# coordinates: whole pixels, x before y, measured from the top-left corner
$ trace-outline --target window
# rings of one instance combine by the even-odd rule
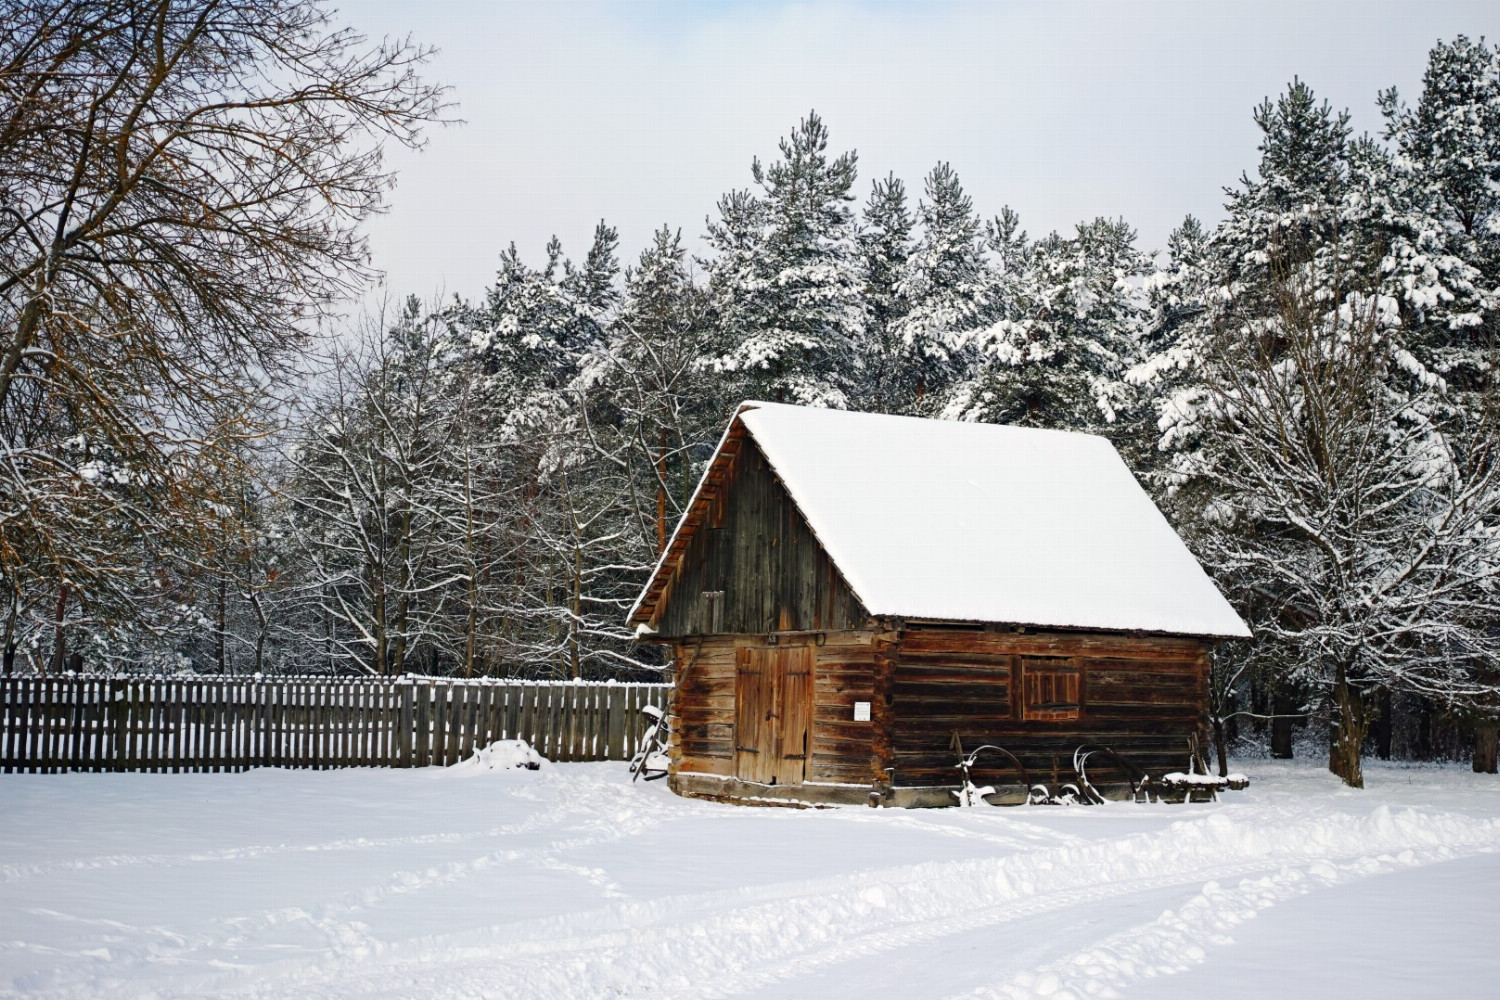
[[[1022,719],[1028,721],[1066,721],[1080,719],[1080,674],[1076,659],[1060,657],[1021,657],[1021,665],[1023,686]]]

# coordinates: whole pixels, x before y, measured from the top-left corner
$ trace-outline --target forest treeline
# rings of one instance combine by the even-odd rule
[[[419,143],[421,126],[442,117],[442,94],[417,78],[421,50],[373,45],[333,25],[314,0],[126,4],[152,20],[84,1],[34,4],[3,40],[8,121],[0,123],[6,348],[0,391],[7,454],[0,540],[6,671],[88,668],[606,678],[649,675],[661,662],[623,623],[737,401],[755,399],[1082,431],[1109,436],[1258,635],[1215,656],[1213,725],[1270,722],[1281,746],[1294,716],[1330,718],[1335,770],[1357,783],[1361,745],[1419,756],[1473,742],[1492,762],[1500,696],[1500,387],[1500,53],[1463,36],[1433,48],[1419,95],[1378,94],[1382,133],[1364,137],[1300,80],[1254,110],[1261,161],[1230,187],[1219,225],[1186,218],[1159,252],[1142,248],[1126,220],[1098,218],[1065,233],[1031,236],[1011,209],[982,213],[947,162],[911,186],[890,174],[862,182],[858,158],[811,112],[718,203],[696,255],[680,226],[665,226],[628,261],[606,222],[576,259],[553,239],[537,267],[504,248],[494,282],[478,299],[405,299],[338,338],[311,341],[303,331],[364,279],[360,223],[380,204],[379,140]],[[172,49],[155,77],[125,60]],[[298,75],[319,59],[318,87],[298,89]],[[94,31],[56,28],[57,9]],[[52,70],[86,60],[90,75]],[[202,106],[222,119],[204,132]],[[78,127],[47,129],[49,113]]]

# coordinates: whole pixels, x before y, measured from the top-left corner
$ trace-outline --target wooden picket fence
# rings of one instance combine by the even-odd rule
[[[497,739],[523,739],[552,761],[628,760],[635,752],[644,730],[643,706],[665,707],[669,685],[437,679],[74,676],[0,678],[0,770],[7,772],[114,771],[238,771],[253,767],[333,768],[354,766],[413,767],[454,764]]]

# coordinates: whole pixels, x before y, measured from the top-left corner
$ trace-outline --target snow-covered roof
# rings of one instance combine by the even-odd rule
[[[743,404],[736,418],[761,449],[821,544],[865,607],[873,616],[1247,638],[1249,631],[1105,438],[1086,434],[753,402]],[[692,506],[631,614],[634,622],[653,604],[686,545],[676,543],[693,520]],[[713,462],[698,489],[701,497],[717,463]]]

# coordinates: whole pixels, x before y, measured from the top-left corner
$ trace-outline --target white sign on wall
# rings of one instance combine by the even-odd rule
[[[857,701],[854,703],[853,716],[853,721],[861,721],[866,722],[871,720],[871,702],[865,701]]]

